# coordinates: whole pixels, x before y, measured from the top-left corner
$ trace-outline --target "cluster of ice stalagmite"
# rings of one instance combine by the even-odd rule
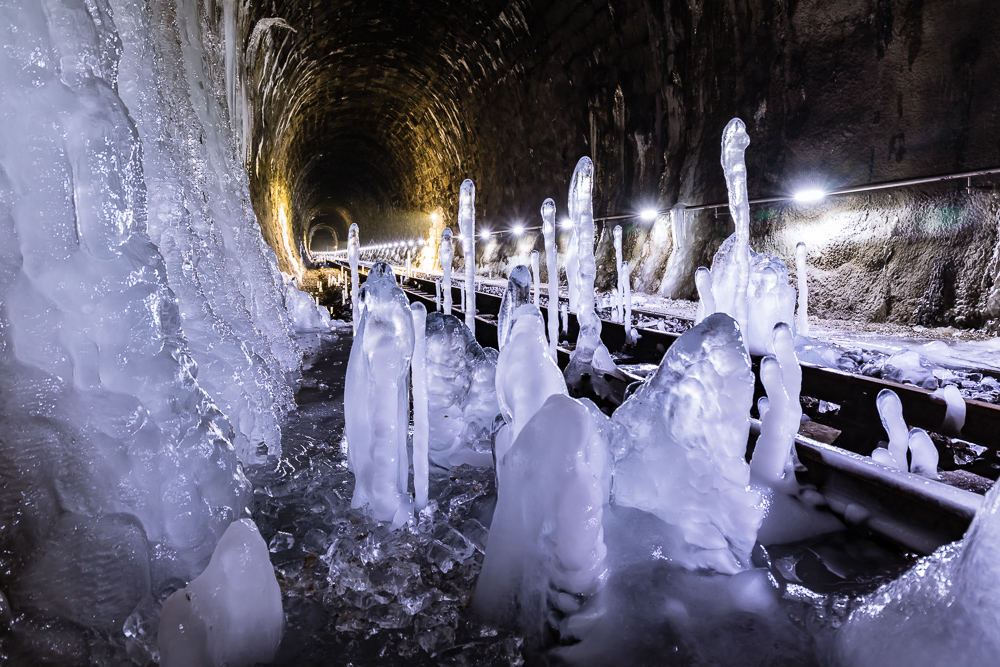
[[[525,265],[517,265],[511,271],[498,314],[498,323],[497,332],[499,349],[502,350],[508,339],[514,314],[521,306],[530,303],[531,274]]]
[[[401,525],[411,518],[412,508],[408,493],[409,459],[407,449],[409,418],[409,367],[414,344],[413,324],[406,295],[397,284],[391,268],[383,262],[377,262],[372,268],[362,290],[364,309],[351,350],[345,386],[345,429],[348,446],[348,460],[356,480],[352,507],[368,506],[376,519],[392,522],[395,527]]]
[[[554,201],[550,198],[544,201],[541,208],[541,214],[543,221],[543,235],[546,257],[546,267],[548,278],[548,318],[547,323],[550,354],[555,358],[558,341],[558,274],[555,229],[555,218],[556,210]]]
[[[153,33],[151,13],[165,9],[157,2],[55,2],[5,3],[0,61],[0,239],[0,425],[4,434],[0,459],[0,588],[18,614],[11,633],[32,645],[50,647],[54,662],[80,664],[88,657],[58,653],[89,645],[77,635],[89,626],[119,639],[123,622],[143,599],[157,600],[201,571],[229,523],[246,513],[250,494],[237,460],[280,451],[279,417],[291,403],[291,380],[302,354],[291,339],[280,274],[249,209],[246,177],[228,134],[223,81],[215,79],[222,56],[201,40],[204,16],[192,3],[169,5],[180,36]],[[157,606],[151,603],[139,613],[147,620]],[[36,612],[46,615],[45,624],[33,625]]]
[[[498,622],[518,625],[534,637],[541,636],[554,608],[564,616],[579,611],[581,597],[593,594],[603,586],[606,549],[603,536],[603,513],[608,502],[611,476],[609,454],[610,420],[588,402],[569,398],[561,375],[548,353],[543,320],[537,308],[530,304],[521,307],[515,315],[511,339],[501,354],[497,372],[497,385],[510,445],[497,446],[498,501],[474,598],[475,608],[485,617]]]
[[[738,324],[726,314],[713,314],[680,337],[668,350],[655,373],[613,414],[613,420],[624,428],[628,436],[615,439],[614,503],[653,513],[678,531],[681,541],[672,558],[684,566],[730,573],[746,568],[762,517],[758,494],[749,487],[750,471],[745,459],[754,381]]]
[[[930,437],[923,429],[913,428],[908,430],[903,414],[902,404],[897,394],[890,389],[882,389],[876,399],[876,405],[883,425],[889,437],[888,447],[877,447],[872,454],[872,458],[883,464],[896,469],[921,474],[934,479],[938,478],[937,466],[939,459],[939,454]],[[909,453],[909,464],[907,457]]]
[[[426,325],[426,363],[429,421],[429,455],[432,462],[446,468],[465,463],[484,466],[493,465],[490,447],[493,421],[499,412],[494,384],[497,355],[496,350],[481,347],[461,321],[453,315],[433,313],[428,315]]]
[[[442,270],[442,280],[438,287],[443,298],[443,312],[450,314],[453,306],[452,285],[452,272],[454,257],[453,236],[450,228],[445,228],[442,232],[439,253],[439,257]]]
[[[700,270],[696,275],[696,282],[702,303],[699,308],[699,317],[714,312],[723,312],[735,318],[739,324],[749,350],[753,354],[766,354],[775,324],[782,322],[794,327],[796,292],[790,284],[786,265],[777,257],[752,251],[749,246],[749,207],[747,193],[747,177],[744,153],[750,141],[742,120],[732,119],[724,131],[722,145],[722,160],[729,196],[729,207],[737,230],[720,247],[713,259],[710,277]]]
[[[231,524],[221,538],[206,569],[185,587],[172,594],[164,603],[159,626],[158,641],[161,667],[246,667],[273,661],[283,633],[284,619],[280,589],[271,563],[268,548],[254,523],[246,518]]]

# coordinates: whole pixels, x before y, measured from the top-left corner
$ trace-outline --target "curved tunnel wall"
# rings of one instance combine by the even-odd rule
[[[460,3],[441,1],[418,3],[315,2],[262,3],[251,7],[246,32],[250,106],[257,110],[250,131],[248,159],[255,209],[285,271],[301,258],[309,226],[337,207],[361,226],[363,242],[425,235],[435,209],[453,226],[459,183],[468,176],[477,183],[477,219],[496,230],[520,219],[536,224],[540,202],[551,195],[561,210],[574,164],[581,155],[592,155],[597,169],[595,215],[616,214],[656,202],[663,211],[674,205],[717,202],[726,199],[718,153],[721,130],[733,115],[746,120],[752,143],[747,153],[751,197],[790,193],[806,184],[831,188],[1000,165],[995,106],[1000,49],[994,39],[1000,18],[981,2],[801,0],[778,3],[752,0],[729,3],[620,1]],[[895,191],[890,195],[827,201],[820,213],[787,204],[755,211],[754,246],[790,258],[796,235],[816,241],[823,249],[810,255],[819,315],[976,325],[1000,313],[993,290],[997,218],[991,179],[985,178],[968,190],[953,185]],[[706,262],[729,230],[729,217],[700,214],[681,231],[663,216],[654,226],[626,220],[626,244],[639,288],[691,297],[690,271]],[[679,278],[667,265],[678,244],[689,255]],[[859,289],[876,295],[859,305],[843,297]],[[944,210],[959,225],[928,222]],[[606,234],[598,252],[611,249]],[[920,311],[926,296],[936,302]]]

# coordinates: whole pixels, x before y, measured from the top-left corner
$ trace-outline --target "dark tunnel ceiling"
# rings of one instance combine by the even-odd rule
[[[918,1],[801,0],[789,3],[620,0],[391,1],[276,0],[251,4],[245,34],[252,123],[248,161],[255,210],[284,270],[304,247],[310,224],[329,223],[343,241],[350,221],[360,222],[364,241],[426,233],[427,214],[440,208],[451,225],[462,178],[476,180],[478,218],[495,223],[536,217],[541,200],[552,195],[561,209],[573,165],[585,153],[596,161],[596,213],[618,213],[640,203],[703,203],[724,197],[717,143],[723,126],[734,115],[746,119],[753,143],[747,154],[751,196],[785,193],[803,179],[820,178],[828,185],[846,185],[1000,164],[994,108],[998,85],[990,74],[1000,63],[994,32],[1000,28],[1000,14],[963,0],[964,12]],[[260,20],[283,19],[287,27]]]

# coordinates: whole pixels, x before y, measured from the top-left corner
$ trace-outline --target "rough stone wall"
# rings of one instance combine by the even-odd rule
[[[438,207],[453,222],[459,182],[469,176],[477,182],[479,219],[495,230],[520,219],[536,225],[541,201],[551,195],[561,210],[575,160],[591,154],[597,167],[596,215],[628,212],[646,205],[702,204],[726,200],[718,150],[722,128],[733,115],[746,120],[752,143],[747,153],[751,197],[787,194],[810,184],[828,189],[1000,165],[996,109],[999,89],[990,75],[1000,62],[997,12],[983,0],[734,0],[727,2],[622,0],[369,3],[356,0],[324,3],[261,3],[250,8],[254,19],[281,16],[296,32],[272,27],[261,41],[252,68],[251,104],[259,109],[249,144],[255,203],[270,242],[277,236],[266,202],[279,182],[295,203],[287,226],[302,240],[310,224],[348,212],[369,239],[423,235],[429,214]],[[953,184],[852,199],[832,199],[813,209],[785,206],[755,211],[753,245],[790,257],[796,234],[825,248],[810,260],[823,315],[915,322],[980,323],[998,313],[992,293],[996,230],[992,178],[979,178],[971,194]],[[635,262],[638,287],[659,290],[674,234],[663,215],[654,234],[650,224],[626,219],[625,251]],[[729,216],[708,213],[687,224],[692,266],[706,262],[729,230]],[[691,281],[673,279],[662,286],[677,297],[692,295]],[[602,255],[611,249],[608,234],[598,247]],[[840,231],[830,239],[820,231],[833,225]],[[937,216],[956,220],[935,228]]]

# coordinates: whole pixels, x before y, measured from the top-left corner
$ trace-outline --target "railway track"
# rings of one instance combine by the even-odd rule
[[[982,502],[982,494],[1000,474],[1000,449],[996,443],[1000,434],[1000,406],[966,399],[966,420],[960,440],[939,433],[947,409],[925,389],[803,363],[802,396],[806,398],[806,413],[818,421],[805,423],[794,443],[801,467],[795,472],[800,481],[811,484],[826,498],[832,510],[852,527],[921,554],[928,554],[940,545],[961,538]],[[893,390],[901,400],[907,423],[930,431],[939,453],[944,482],[886,468],[867,456],[886,437],[876,407],[875,396],[885,388]],[[635,345],[626,346],[624,325],[603,319],[601,341],[627,365],[658,364],[665,351],[681,334],[639,327],[640,338]],[[486,292],[477,292],[477,338],[483,346],[497,347],[497,318],[502,298]],[[435,281],[417,277],[401,281],[410,301],[422,301],[430,310],[435,309]],[[642,375],[620,370],[615,376],[603,376],[613,395],[605,400],[613,407],[624,400],[632,383],[642,381]],[[573,346],[561,343],[558,348],[559,366],[566,368]],[[569,314],[568,340],[574,340],[579,328],[575,315]],[[748,456],[755,442],[759,422],[753,421]],[[453,286],[453,303],[461,304],[460,287]],[[755,399],[764,393],[758,380]],[[367,267],[360,266],[360,272],[367,275]],[[462,315],[456,304],[452,313]],[[548,318],[547,308],[542,308],[543,317]],[[753,359],[755,370],[760,359]]]

